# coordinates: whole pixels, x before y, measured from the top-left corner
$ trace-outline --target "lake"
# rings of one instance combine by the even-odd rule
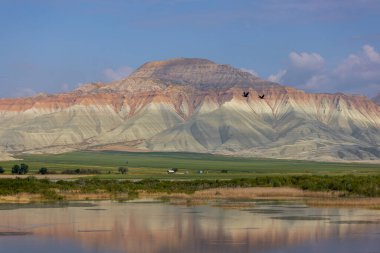
[[[154,253],[180,252],[184,253],[205,252],[218,253],[241,252],[262,252],[277,253],[298,252],[373,253],[380,252],[380,211],[349,208],[309,208],[302,203],[267,201],[261,201],[250,207],[230,208],[223,208],[210,205],[191,206],[173,205],[165,203],[150,201],[122,202],[103,201],[99,202],[74,202],[67,204],[32,204],[26,205],[0,204],[0,252],[13,253],[28,253],[59,252],[81,253],[85,252],[114,253],[122,252],[135,253],[149,252]]]

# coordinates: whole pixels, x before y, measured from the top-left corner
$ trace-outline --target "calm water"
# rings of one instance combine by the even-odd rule
[[[261,202],[254,207],[237,209],[226,209],[210,206],[197,206],[191,207],[170,205],[163,203],[146,202],[142,203],[86,202],[69,206],[34,206],[0,205],[0,252],[12,253],[75,252],[121,252],[138,253],[149,252],[156,253],[179,252],[216,252],[220,253],[235,252],[291,252],[380,253],[380,211],[360,209],[308,208],[302,204]]]

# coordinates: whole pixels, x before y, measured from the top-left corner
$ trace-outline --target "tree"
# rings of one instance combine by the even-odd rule
[[[48,174],[48,169],[44,167],[42,168],[40,168],[39,173],[40,174],[44,175],[47,174]]]
[[[20,170],[19,174],[27,174],[29,170],[28,168],[30,167],[26,164],[21,164],[20,166]]]
[[[128,173],[128,168],[124,167],[119,167],[118,170],[121,174],[125,174]]]
[[[25,164],[17,165],[17,164],[12,167],[12,174],[19,174],[19,175],[23,174],[27,174],[29,170],[29,166],[26,164]]]
[[[13,175],[14,174],[20,174],[20,166],[16,164],[16,165],[13,166],[11,171]]]
[[[0,174],[3,174],[5,172],[4,168],[0,166]]]

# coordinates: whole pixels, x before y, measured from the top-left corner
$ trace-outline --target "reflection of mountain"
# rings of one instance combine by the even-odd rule
[[[32,230],[36,236],[42,239],[51,237],[73,242],[91,250],[98,249],[100,253],[107,249],[123,252],[153,253],[170,252],[253,252],[253,250],[267,250],[277,248],[287,248],[316,241],[322,242],[329,239],[341,239],[353,233],[370,232],[374,227],[370,225],[357,225],[341,226],[330,224],[325,220],[309,221],[286,221],[269,219],[270,215],[260,214],[207,207],[200,207],[190,208],[160,204],[123,204],[103,202],[99,208],[108,210],[84,210],[87,208],[36,209],[25,209],[3,212],[0,227],[11,227],[22,230]],[[304,215],[326,216],[335,218],[348,219],[355,215],[362,215],[372,211],[361,211],[328,209],[313,209],[312,214],[307,211]],[[294,215],[299,211],[293,210],[288,210],[289,214]]]
[[[91,84],[81,87],[70,93],[51,95],[40,95],[32,98],[12,99],[0,99],[0,153],[21,151],[36,152],[62,152],[76,149],[93,148],[132,149],[140,149],[158,151],[183,151],[238,154],[243,155],[279,158],[334,160],[367,160],[380,158],[380,107],[365,97],[340,94],[308,94],[302,91],[263,80],[257,77],[227,65],[220,65],[207,60],[197,59],[175,59],[167,61],[146,63],[126,79],[108,84]],[[246,99],[242,95],[243,91],[250,91],[250,96]],[[265,94],[265,99],[258,99],[258,94]]]

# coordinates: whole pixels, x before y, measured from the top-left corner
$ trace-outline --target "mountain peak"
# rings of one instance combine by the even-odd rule
[[[178,66],[201,65],[216,65],[216,63],[211,61],[207,59],[199,58],[172,58],[174,59],[170,59],[161,61],[154,61],[148,62],[142,65],[139,69],[148,68],[159,68],[168,67],[174,65]]]
[[[229,65],[219,64],[206,59],[194,58],[177,58],[164,61],[155,61],[146,63],[136,70],[130,77],[158,79],[175,84],[182,85],[190,85],[196,88],[203,89],[212,89],[227,88],[235,86],[244,87],[252,87],[261,88],[263,85],[274,84],[269,82],[264,81],[253,75],[247,72],[240,70]]]

